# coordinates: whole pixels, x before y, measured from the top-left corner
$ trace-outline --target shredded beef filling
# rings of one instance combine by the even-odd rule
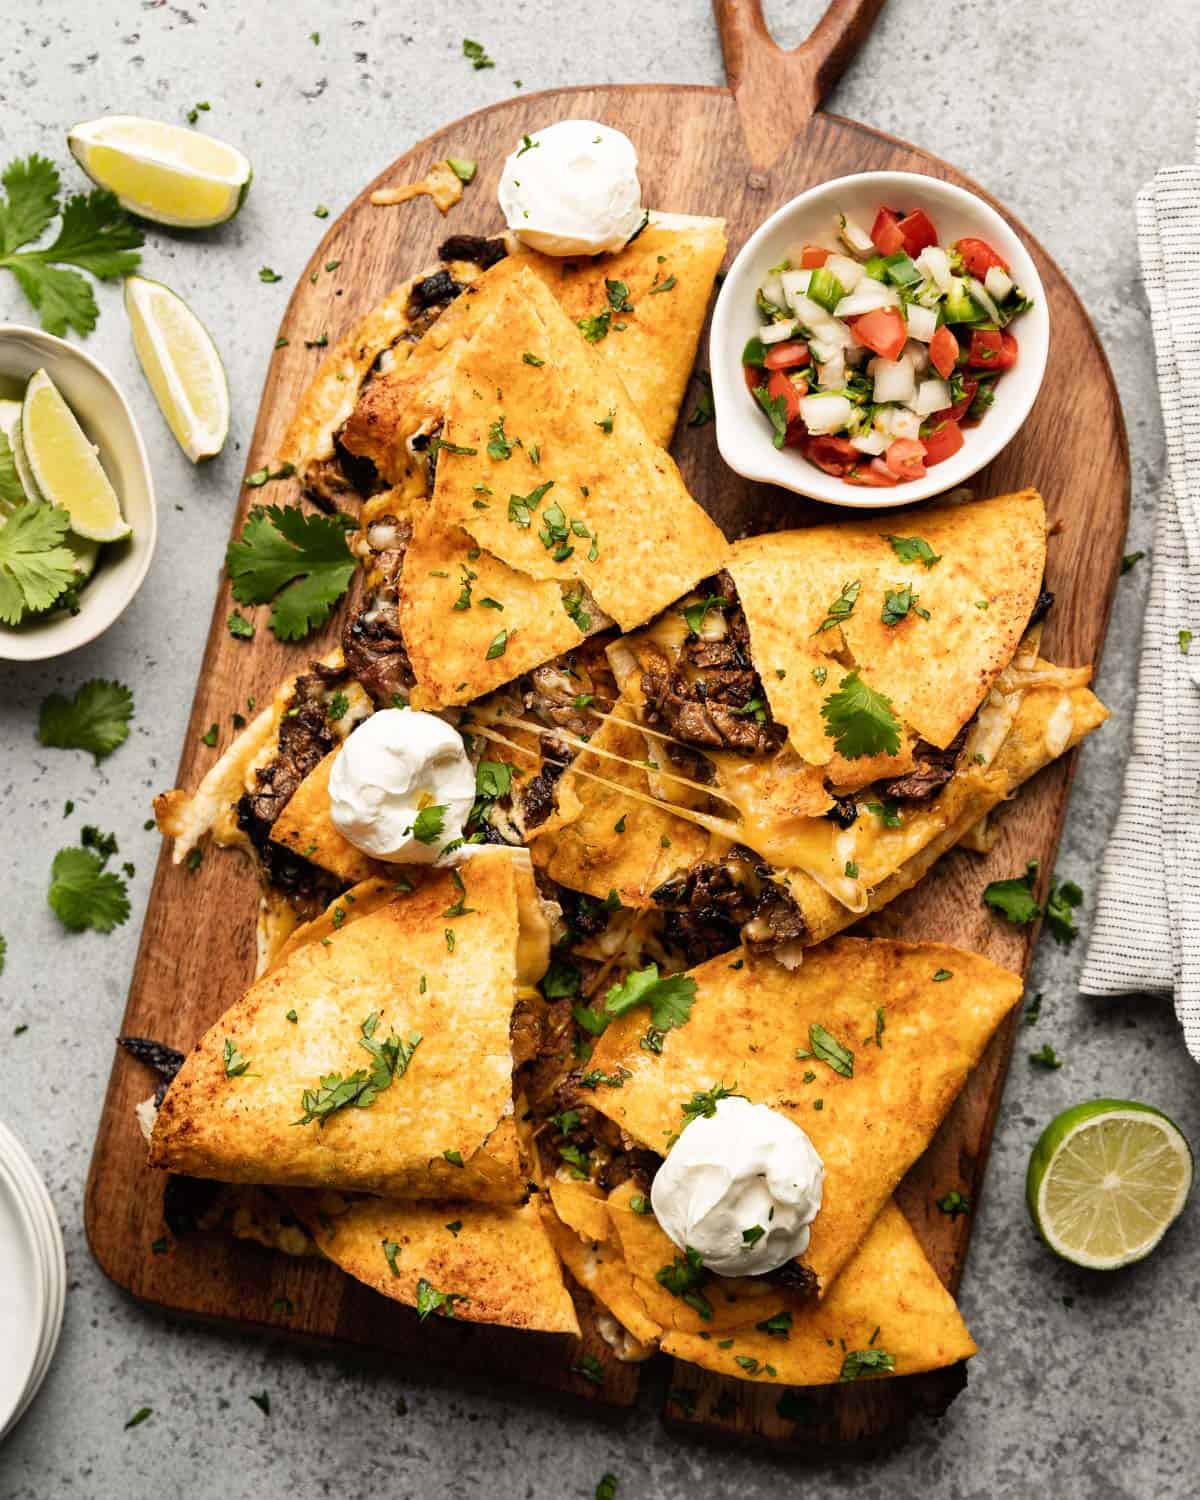
[[[788,892],[770,878],[770,870],[751,851],[738,847],[721,861],[705,861],[669,879],[652,892],[652,901],[669,910],[666,937],[682,950],[690,966],[736,945],[740,939],[751,952],[764,952],[808,935],[804,917]]]
[[[485,270],[507,256],[508,250],[503,239],[458,234],[448,237],[438,249],[439,258],[444,261],[468,261],[476,264]]]
[[[419,313],[424,312],[435,307],[442,308],[461,294],[464,289],[463,284],[456,282],[447,269],[442,268],[417,282],[410,293],[409,302],[409,311]]]
[[[1045,618],[1055,601],[1055,594],[1042,586],[1026,626],[1027,630]]]
[[[570,752],[550,737],[543,737],[541,744],[544,765],[524,789],[521,795],[521,806],[524,823],[527,830],[539,827],[547,820],[555,804],[556,788],[570,761]]]
[[[804,1298],[812,1298],[816,1296],[819,1288],[818,1278],[813,1270],[796,1260],[792,1260],[770,1272],[764,1274],[763,1279],[792,1291]]]
[[[640,682],[646,700],[644,715],[650,727],[661,728],[688,744],[710,749],[729,749],[752,755],[763,754],[778,748],[787,737],[783,728],[772,721],[762,684],[750,658],[748,628],[731,576],[723,572],[700,586],[700,594],[725,600],[721,613],[726,633],[718,641],[692,636],[684,643],[681,659],[673,669],[664,664],[645,671]]]
[[[334,436],[334,453],[336,462],[349,486],[361,496],[370,496],[380,487],[378,469],[372,460],[355,454],[345,447],[339,435]]]
[[[972,721],[967,722],[947,747],[941,749],[921,739],[914,748],[915,768],[899,777],[878,783],[876,789],[882,797],[894,800],[913,801],[928,801],[936,797],[953,776]]]
[[[370,569],[375,582],[373,591],[347,619],[343,632],[342,647],[347,670],[363,687],[378,707],[393,707],[397,701],[406,702],[415,680],[401,633],[399,619],[399,586],[405,553],[412,536],[412,523],[387,514],[368,527],[367,540],[373,551]]]
[[[160,1106],[170,1084],[182,1066],[185,1059],[183,1053],[160,1042],[150,1039],[122,1036],[117,1039],[120,1046],[156,1074],[158,1081],[154,1096],[155,1107]]]

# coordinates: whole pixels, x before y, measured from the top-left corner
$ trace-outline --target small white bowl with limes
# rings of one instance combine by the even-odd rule
[[[62,339],[25,325],[0,323],[0,460],[11,455],[0,513],[0,538],[15,515],[29,543],[29,554],[21,553],[17,573],[3,563],[4,547],[0,543],[0,614],[21,616],[18,623],[0,623],[0,659],[32,661],[58,656],[92,641],[117,619],[137,592],[149,567],[156,541],[156,502],[146,451],[135,418],[112,376],[97,361]],[[77,580],[62,603],[39,609],[19,608],[19,599],[55,594],[65,566],[64,547]],[[66,513],[70,528],[63,533],[61,514],[46,525],[45,507]],[[38,508],[38,524],[32,524],[30,507]],[[15,536],[7,549],[18,554]]]

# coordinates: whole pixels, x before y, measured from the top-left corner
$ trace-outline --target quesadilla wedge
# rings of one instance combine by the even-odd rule
[[[929,508],[910,523],[920,536],[880,535],[874,522],[854,522],[753,538],[732,546],[727,571],[646,629],[609,647],[620,696],[594,719],[596,729],[562,783],[574,813],[554,839],[535,844],[535,860],[554,880],[600,898],[612,889],[626,905],[662,904],[686,926],[701,915],[753,945],[795,949],[821,940],[897,894],[928,868],[928,849],[946,850],[1025,780],[1103,721],[1107,713],[1086,687],[1090,668],[1058,668],[1040,658],[1041,616],[1053,599],[1041,590],[1045,515],[1040,496],[1030,491],[973,504]]]
[[[655,213],[647,227],[620,252],[566,262],[522,248],[511,233],[493,238],[451,235],[439,248],[440,263],[400,284],[328,352],[291,422],[274,464],[292,464],[309,496],[327,505],[356,494],[365,498],[380,487],[396,409],[393,389],[414,350],[421,349],[423,359],[448,346],[473,316],[472,300],[462,295],[494,267],[501,278],[524,266],[544,281],[573,322],[582,323],[640,408],[656,443],[667,446],[690,375],[716,273],[725,252],[724,224],[718,219]],[[352,420],[361,399],[368,403],[356,425]],[[651,290],[669,280],[669,294]]]
[[[687,973],[695,989],[687,1021],[664,1032],[648,1031],[644,1008],[609,1021],[587,1065],[599,1079],[620,1078],[620,1085],[577,1090],[578,1099],[616,1124],[637,1146],[663,1155],[688,1118],[686,1105],[720,1087],[781,1111],[805,1131],[825,1163],[824,1196],[801,1267],[815,1278],[819,1294],[826,1293],[903,1176],[929,1142],[1002,1019],[1020,999],[1023,980],[978,955],[942,945],[838,938],[809,951],[797,972],[743,953],[722,955]],[[608,1019],[603,1005],[591,1013],[598,1024]]]
[[[546,1213],[556,1248],[577,1281],[640,1342],[724,1376],[789,1385],[812,1386],[865,1377],[913,1374],[970,1358],[977,1349],[950,1294],[945,1289],[894,1201],[887,1201],[824,1299],[817,1302],[776,1286],[754,1290],[749,1279],[706,1278],[686,1301],[667,1292],[658,1274],[679,1264],[679,1252],[651,1216],[633,1207],[638,1197],[623,1185],[599,1200],[599,1219],[585,1225],[571,1224],[557,1213],[559,1198]]]
[[[396,885],[374,880],[349,893],[310,928],[293,933],[271,969],[202,1038],[185,1062],[160,1105],[150,1144],[151,1165],[217,1180],[302,1187],[329,1187],[405,1197],[460,1197],[515,1204],[525,1196],[525,1183],[513,1106],[511,1025],[521,989],[530,990],[548,962],[549,937],[527,864],[510,852],[483,852],[454,871],[430,870]]]
[[[463,1321],[577,1336],[581,1331],[571,1297],[564,1284],[561,1266],[534,1200],[520,1206],[447,1200],[428,1202],[364,1199],[350,1201],[337,1193],[290,1193],[289,1202],[310,1232],[316,1247],[344,1271],[388,1298],[417,1309],[423,1318],[433,1313]]]

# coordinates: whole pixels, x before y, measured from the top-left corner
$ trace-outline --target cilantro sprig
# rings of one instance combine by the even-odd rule
[[[837,690],[823,701],[820,712],[826,723],[826,735],[833,738],[837,752],[847,759],[855,759],[882,754],[895,755],[900,745],[900,723],[887,696],[872,689],[855,670],[843,678]]]
[[[47,747],[85,750],[93,754],[98,762],[127,740],[134,705],[131,690],[119,682],[94,678],[82,684],[71,698],[52,692],[41,704],[37,737]]]
[[[326,623],[333,608],[346,593],[357,564],[346,543],[346,530],[355,529],[355,523],[345,516],[329,517],[303,511],[297,506],[272,505],[250,511],[241,539],[230,543],[225,558],[234,597],[240,604],[274,603],[268,625],[279,640],[299,641]]]
[[[103,188],[73,195],[60,205],[61,184],[58,169],[48,158],[35,154],[11,162],[0,177],[4,192],[0,199],[0,267],[11,272],[27,299],[38,312],[43,329],[60,337],[70,328],[85,336],[95,327],[98,311],[92,287],[79,270],[85,271],[100,280],[112,280],[132,274],[140,264],[141,229],[121,208],[115,195]],[[40,238],[58,215],[62,215],[55,240],[41,249],[25,249]]]
[[[66,929],[77,932],[89,929],[107,934],[128,919],[130,908],[125,880],[114,872],[105,869],[109,853],[87,848],[80,847],[60,849],[53,860],[48,898],[49,905]]]
[[[696,992],[696,981],[687,975],[679,974],[661,977],[656,963],[651,963],[647,968],[631,973],[621,982],[609,989],[604,1004],[604,1011],[608,1017],[620,1016],[640,1005],[648,1005],[651,1012],[651,1026],[660,1033],[685,1024],[689,1019]]]
[[[983,891],[983,902],[1001,915],[1015,926],[1029,925],[1042,913],[1034,893],[1034,888],[1038,872],[1038,861],[1030,860],[1023,876],[990,882]]]
[[[305,1089],[302,1095],[302,1117],[293,1123],[304,1126],[316,1120],[323,1127],[330,1116],[345,1108],[366,1108],[373,1104],[380,1093],[406,1072],[413,1055],[423,1038],[420,1032],[413,1032],[405,1039],[393,1031],[385,1042],[375,1040],[380,1017],[378,1012],[373,1012],[362,1022],[360,1044],[370,1055],[373,1063],[369,1069],[357,1069],[345,1077],[336,1072],[321,1076],[318,1089]]]

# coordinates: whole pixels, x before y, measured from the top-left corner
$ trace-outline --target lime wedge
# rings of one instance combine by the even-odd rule
[[[122,516],[118,499],[101,465],[97,453],[66,402],[43,369],[31,376],[24,398],[19,435],[37,489],[48,502],[61,506],[70,516],[72,530],[81,537],[94,542],[114,542],[129,535],[130,528]]]
[[[0,400],[0,430],[8,442],[17,476],[26,499],[40,499],[26,458],[21,437],[21,402],[9,399]]]
[[[1192,1154],[1186,1140],[1173,1121],[1153,1107],[1130,1101],[1100,1099],[1065,1110],[1046,1127],[1031,1156],[1026,1187],[1028,1205],[1036,1227],[1048,1246],[1064,1259],[1088,1269],[1115,1269],[1141,1259],[1151,1252],[1183,1209],[1193,1176]]]
[[[68,146],[82,168],[95,183],[114,192],[125,209],[144,218],[173,227],[200,228],[223,224],[237,213],[250,187],[251,164],[239,150],[211,137],[183,127],[134,116],[106,116],[77,125],[68,134]]]
[[[133,275],[125,280],[125,303],[137,355],[161,411],[185,454],[195,463],[220,453],[227,436],[230,417],[230,401],[225,371],[211,335],[185,302],[162,283]]]

